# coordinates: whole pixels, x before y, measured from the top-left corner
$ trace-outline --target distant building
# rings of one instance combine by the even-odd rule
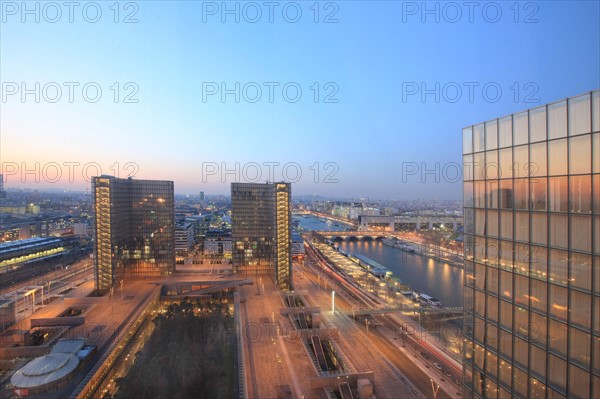
[[[7,217],[0,217],[0,242],[5,241],[10,241],[34,237],[63,236],[73,235],[75,232],[75,226],[79,223],[87,223],[80,220],[87,220],[87,217],[84,219],[77,217],[64,216],[60,217],[35,216],[26,214],[15,217],[11,216]],[[92,234],[88,231],[88,235]]]
[[[303,258],[305,255],[304,241],[300,234],[297,231],[293,230],[292,231],[291,237],[292,241],[292,257],[295,258]]]
[[[292,290],[291,233],[291,183],[232,183],[231,188],[233,243],[233,256],[234,266],[240,271],[248,273],[265,273],[273,276],[276,284],[282,290]]]
[[[185,217],[185,222],[191,222],[194,230],[195,240],[197,241],[201,238],[205,236],[210,226],[210,222],[213,217],[209,214],[205,215],[194,215]]]
[[[26,211],[27,213],[36,214],[36,215],[40,213],[40,206],[32,203],[27,206],[27,210]]]
[[[40,213],[40,206],[33,204],[29,204],[27,205],[18,205],[0,206],[0,212],[9,213],[22,214],[20,215],[29,214],[34,214],[36,215]]]
[[[228,258],[232,258],[233,239],[231,230],[209,230],[206,234],[204,242],[204,253],[210,255],[219,255]]]
[[[73,227],[74,235],[77,236],[84,236],[86,237],[90,235],[89,223],[74,223]]]
[[[361,216],[369,215],[370,216],[376,216],[380,215],[379,205],[360,202],[337,201],[333,202],[329,201],[314,201],[312,205],[312,209],[318,212],[329,214],[333,216],[349,219],[356,220]]]
[[[442,214],[440,215],[419,215],[371,216],[360,215],[358,221],[360,231],[368,231],[372,230],[383,231],[416,231],[424,229],[430,229],[437,228],[457,230],[462,225],[463,219],[459,216]]]
[[[175,264],[174,215],[174,186],[172,181],[140,180],[124,179],[103,175],[92,179],[92,191],[95,214],[95,277],[96,289],[100,292],[108,292],[116,281],[128,277],[169,275],[174,269]]]
[[[16,205],[10,205],[6,206],[0,206],[0,213],[10,213],[24,215],[27,211],[27,207],[23,205],[24,206]]]
[[[4,181],[3,174],[0,174],[0,199],[2,198],[6,198],[6,192],[4,188]]]
[[[20,227],[19,228],[19,239],[25,239],[30,238],[32,237],[31,230],[29,227],[30,226],[22,226]]]
[[[70,245],[68,242],[60,238],[50,237],[52,238],[33,237],[0,244],[0,274],[26,266],[31,266],[42,261],[48,261],[54,258],[58,258],[62,259],[69,249]]]
[[[336,203],[333,207],[331,214],[333,216],[344,218],[348,218],[349,216],[350,208],[349,203]]]
[[[194,243],[194,229],[192,223],[188,222],[181,222],[176,224],[175,231],[175,250],[177,256],[187,256]]]
[[[596,91],[463,128],[464,190],[464,309],[463,398],[600,398],[600,205],[600,91]]]
[[[353,220],[357,220],[361,216],[380,216],[380,210],[378,206],[373,204],[354,203],[350,206],[348,214],[348,218]]]

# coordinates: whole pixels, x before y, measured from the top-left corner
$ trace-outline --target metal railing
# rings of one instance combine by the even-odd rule
[[[239,292],[234,292],[234,320],[236,328],[237,351],[238,365],[238,399],[248,399],[247,386],[245,367],[245,343],[243,339],[243,331],[241,321],[241,309],[239,297]]]

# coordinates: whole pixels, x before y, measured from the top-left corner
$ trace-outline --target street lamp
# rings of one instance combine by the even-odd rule
[[[332,308],[332,313],[335,313],[335,291],[333,291],[331,292]]]
[[[440,387],[439,384],[435,384],[435,386],[432,378],[430,378],[430,380],[432,388],[433,398],[436,399],[437,399],[437,393]]]

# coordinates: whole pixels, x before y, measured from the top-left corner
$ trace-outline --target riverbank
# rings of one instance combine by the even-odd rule
[[[447,306],[462,306],[463,280],[464,273],[462,261],[451,259],[435,259],[444,257],[435,252],[431,253],[423,243],[426,239],[414,233],[406,232],[390,232],[385,234],[395,237],[411,244],[422,251],[412,253],[383,244],[379,241],[361,240],[338,241],[335,243],[348,254],[355,253],[362,254],[378,262],[391,271],[399,280],[413,288],[437,297]],[[305,228],[307,233],[314,230],[328,230],[333,231],[339,229],[332,225],[327,225],[323,219],[310,215],[298,217],[301,226]],[[457,245],[455,252],[462,252]]]
[[[336,244],[348,254],[361,254],[381,264],[391,271],[395,277],[412,288],[434,296],[441,300],[444,305],[453,307],[462,305],[462,294],[464,270],[460,267],[456,267],[443,260],[436,260],[432,257],[421,254],[407,252],[384,244],[379,241],[341,241]]]
[[[394,237],[382,240],[383,244],[403,251],[423,256],[429,257],[437,261],[448,263],[449,265],[463,269],[464,267],[464,259],[463,255],[451,251],[439,246],[433,244],[429,244],[419,241],[402,238]]]
[[[358,221],[349,220],[347,219],[323,213],[314,211],[307,211],[309,212],[293,214],[302,217],[302,215],[306,215],[311,216],[316,218],[329,220],[334,222],[342,224],[344,227],[356,229],[358,226]]]

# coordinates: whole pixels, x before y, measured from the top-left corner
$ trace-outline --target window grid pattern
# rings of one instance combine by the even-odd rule
[[[96,288],[100,293],[106,292],[112,288],[115,282],[123,278],[159,276],[168,275],[174,270],[175,264],[174,228],[174,186],[172,181],[161,181],[122,179],[109,176],[93,177],[92,187],[96,220],[95,224],[96,268],[95,278]]]
[[[280,289],[288,290],[292,288],[291,259],[291,183],[232,183],[231,188],[232,213],[233,261],[238,272],[258,274],[267,274],[272,276]]]
[[[463,385],[465,397],[581,397],[600,397],[600,262],[600,90],[463,129],[465,243],[464,318],[465,337]]]

